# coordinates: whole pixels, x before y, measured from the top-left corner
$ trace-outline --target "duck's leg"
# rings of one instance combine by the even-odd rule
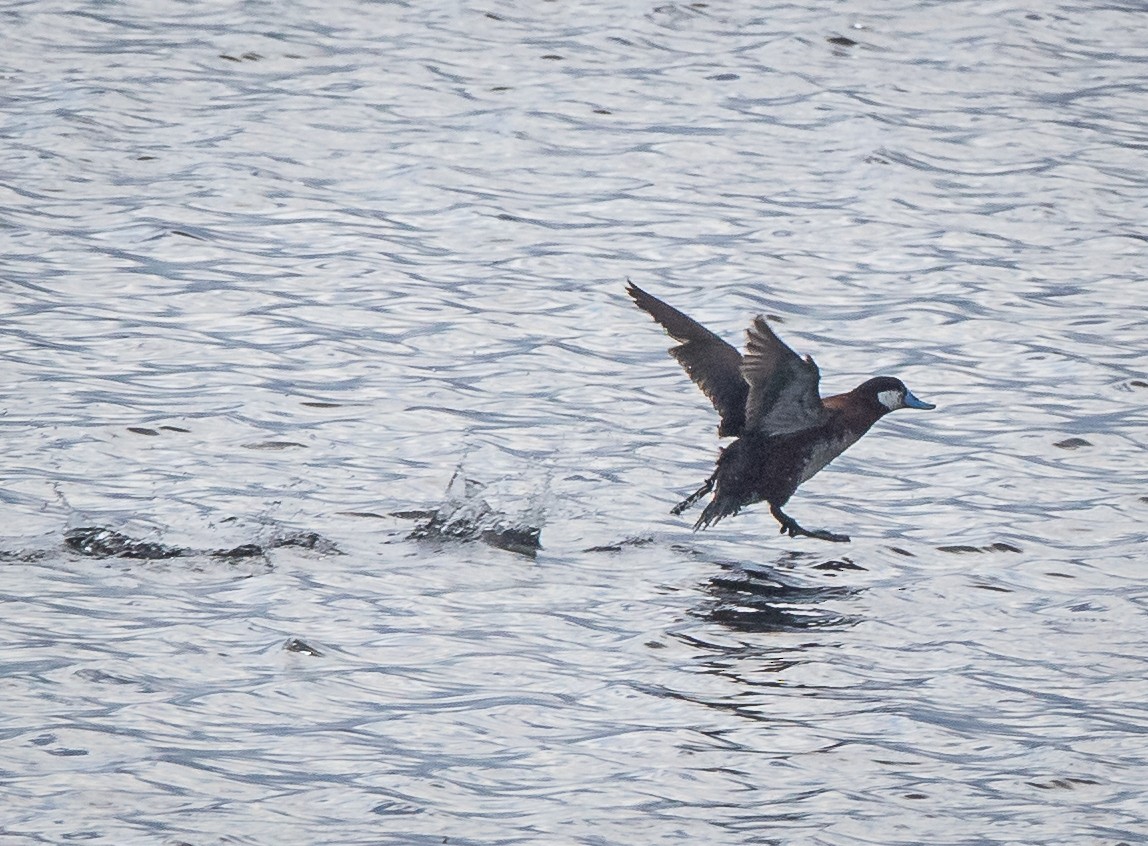
[[[850,538],[846,535],[833,533],[826,530],[807,530],[800,526],[795,520],[784,513],[779,506],[770,503],[771,514],[777,519],[781,526],[780,533],[787,534],[791,537],[804,536],[834,542],[849,542]]]
[[[700,488],[683,501],[672,508],[670,514],[679,515],[712,490],[714,486],[714,477],[711,476]]]

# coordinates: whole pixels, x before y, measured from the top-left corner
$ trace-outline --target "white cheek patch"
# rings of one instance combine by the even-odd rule
[[[899,409],[904,407],[903,396],[899,390],[886,390],[878,393],[877,398],[882,405],[890,411]]]

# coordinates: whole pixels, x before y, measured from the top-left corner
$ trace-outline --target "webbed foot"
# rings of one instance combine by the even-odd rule
[[[795,520],[787,515],[779,508],[771,504],[771,512],[780,525],[780,534],[787,534],[791,537],[804,536],[837,543],[850,542],[848,535],[834,533],[824,529],[816,530],[808,530],[799,525]]]
[[[812,530],[808,530],[798,527],[799,531],[798,533],[806,536],[831,542],[842,543],[850,542],[850,537],[844,534],[834,533],[824,529]]]

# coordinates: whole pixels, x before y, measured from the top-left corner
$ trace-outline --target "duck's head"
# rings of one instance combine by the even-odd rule
[[[887,411],[892,411],[904,408],[927,410],[936,408],[935,404],[922,401],[913,394],[901,380],[893,377],[876,377],[862,384],[857,391],[870,397]]]

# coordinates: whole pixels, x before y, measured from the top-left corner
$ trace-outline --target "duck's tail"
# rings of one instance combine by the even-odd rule
[[[696,532],[704,529],[726,517],[736,514],[740,511],[741,505],[729,501],[718,494],[709,502],[695,523],[693,529]]]
[[[679,515],[692,506],[700,499],[712,491],[714,484],[714,477],[710,477],[700,488],[684,500],[672,508],[670,513],[674,515]]]

